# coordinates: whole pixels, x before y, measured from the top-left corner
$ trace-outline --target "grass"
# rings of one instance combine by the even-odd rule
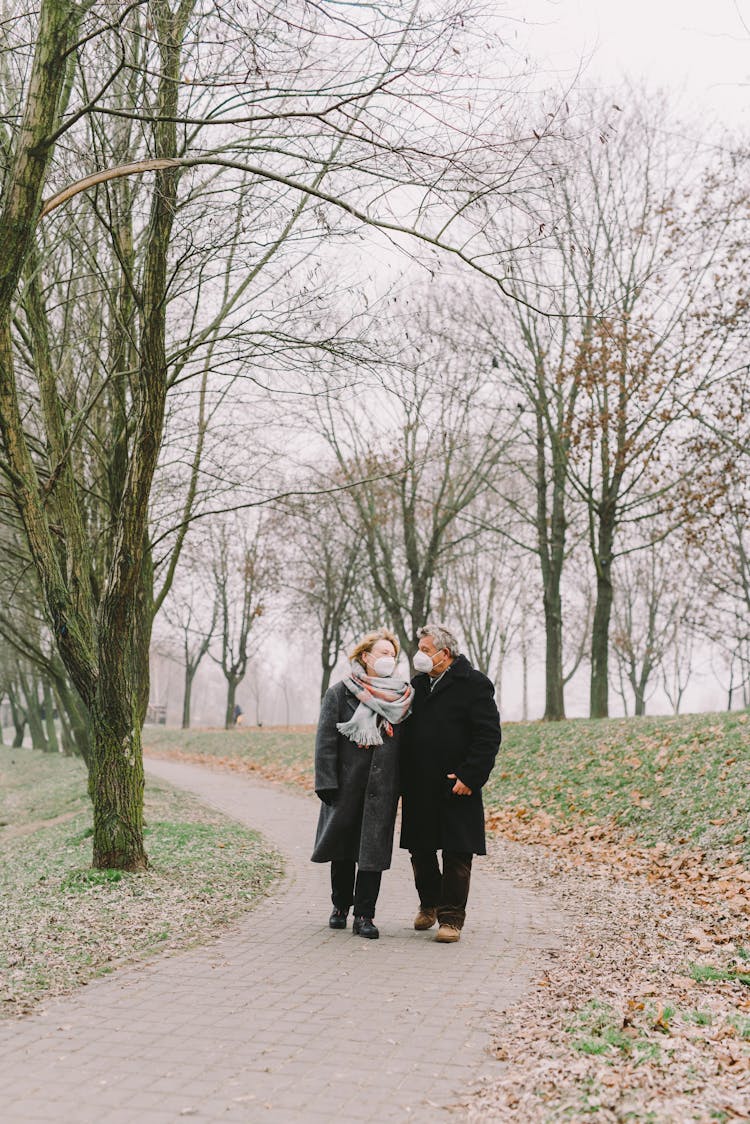
[[[145,800],[146,840],[151,869],[138,874],[91,869],[91,811],[81,762],[25,749],[0,748],[0,878],[0,1016],[24,1013],[45,996],[62,994],[115,967],[169,949],[185,948],[209,939],[266,894],[281,872],[281,860],[257,835],[162,784],[149,781]]]
[[[738,982],[750,987],[750,972],[744,971],[735,967],[719,968],[709,965],[700,965],[692,964],[689,969],[690,977],[700,983],[725,982]]]
[[[531,812],[542,810],[561,823],[581,821],[595,825],[609,820],[644,844],[684,844],[714,852],[734,846],[747,861],[750,857],[750,720],[747,712],[634,719],[578,720],[557,724],[536,723],[508,726],[499,762],[485,791],[489,808],[520,807]]]
[[[576,1012],[574,1019],[566,1029],[571,1038],[572,1048],[582,1054],[601,1057],[611,1062],[622,1056],[631,1057],[635,1064],[658,1059],[661,1053],[659,1043],[648,1038],[645,1031],[632,1025],[624,1026],[622,1016],[612,1007],[597,1000],[591,1000]],[[660,1012],[660,1016],[666,1023],[673,1012]]]
[[[488,812],[512,812],[522,818],[545,812],[558,825],[610,823],[646,847],[659,843],[704,849],[709,855],[733,849],[745,863],[750,862],[750,715],[744,712],[663,717],[506,724],[499,759],[484,792]],[[186,731],[146,728],[145,743],[157,752],[181,750],[188,754],[217,759],[235,760],[266,775],[312,789],[313,732],[276,730]]]
[[[179,752],[219,762],[235,761],[274,780],[312,790],[313,778],[314,727],[289,730],[285,729],[241,727],[229,730],[181,730],[149,726],[144,729],[143,739],[145,747],[156,752]]]

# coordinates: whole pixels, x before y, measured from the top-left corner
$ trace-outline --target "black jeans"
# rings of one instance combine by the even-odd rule
[[[423,909],[437,909],[438,922],[462,929],[465,920],[466,906],[469,892],[473,854],[442,850],[443,868],[441,872],[436,851],[411,851],[411,860],[417,892]]]
[[[381,882],[382,872],[357,870],[355,879],[355,862],[346,860],[332,860],[331,871],[332,902],[336,909],[347,912],[353,903],[355,917],[373,918]]]

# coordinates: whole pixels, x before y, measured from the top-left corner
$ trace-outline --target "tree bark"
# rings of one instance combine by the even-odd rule
[[[128,702],[137,696],[137,683],[125,692],[114,682],[105,689],[100,689],[92,711],[93,745],[90,784],[94,797],[93,865],[100,869],[112,868],[130,870],[146,869],[147,861],[143,843],[143,804],[144,778],[141,735],[141,718],[136,709],[128,710]]]
[[[54,713],[55,709],[55,702],[52,690],[49,682],[46,678],[43,682],[43,699],[47,746],[48,752],[55,753],[59,753],[60,751],[55,723]]]
[[[184,689],[182,715],[182,720],[181,725],[182,729],[189,729],[191,718],[191,697],[192,687],[195,671],[187,662],[185,666],[184,683]]]
[[[565,553],[565,541],[567,525],[565,514],[566,480],[565,450],[554,436],[551,442],[551,467],[552,481],[551,510],[548,514],[547,452],[544,413],[540,403],[537,407],[537,481],[537,521],[538,549],[541,565],[545,627],[545,721],[559,721],[565,719],[561,584]],[[543,390],[540,378],[540,396]]]
[[[238,682],[233,678],[227,677],[227,700],[225,714],[225,729],[230,729],[235,725],[234,716],[234,712],[236,693]]]
[[[594,556],[597,580],[597,593],[592,629],[590,699],[590,716],[595,719],[609,716],[609,638],[613,599],[613,588],[611,572],[615,531],[613,506],[603,505],[599,512],[598,547]]]
[[[26,702],[26,716],[33,749],[46,752],[48,747],[38,695],[38,683],[34,677],[30,683],[27,677],[24,675],[20,677],[21,686]]]
[[[326,653],[324,648],[322,663],[322,674],[320,692],[320,698],[323,698],[329,687],[334,665],[330,665],[326,660]]]
[[[26,714],[24,709],[20,704],[15,695],[15,692],[11,690],[8,694],[14,730],[14,737],[12,743],[12,748],[20,748],[23,744],[24,735],[26,724]]]

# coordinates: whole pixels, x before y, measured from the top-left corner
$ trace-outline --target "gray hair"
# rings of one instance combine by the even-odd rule
[[[437,623],[428,623],[417,630],[417,638],[431,637],[436,649],[447,649],[451,657],[457,657],[460,653],[460,646],[458,641],[455,636],[445,625]]]

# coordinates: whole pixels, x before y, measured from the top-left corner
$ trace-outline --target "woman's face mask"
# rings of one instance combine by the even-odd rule
[[[371,665],[373,673],[376,677],[387,678],[393,674],[396,666],[396,658],[384,655],[376,658]]]

